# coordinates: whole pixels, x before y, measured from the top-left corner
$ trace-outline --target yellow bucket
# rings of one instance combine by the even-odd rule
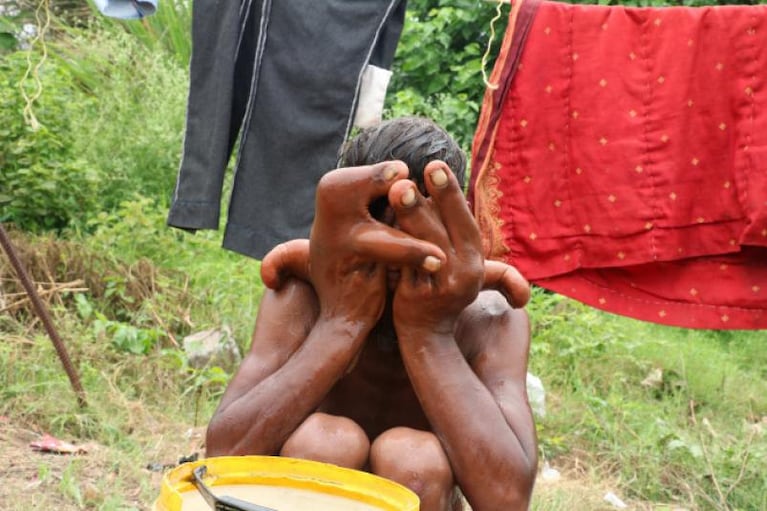
[[[205,464],[209,475],[204,482],[215,494],[229,496],[281,511],[419,511],[419,500],[417,495],[407,488],[392,481],[368,473],[318,462],[275,456],[235,456],[209,458],[181,465],[167,472],[163,478],[160,494],[153,507],[153,511],[210,511],[209,507],[192,483],[194,469]]]

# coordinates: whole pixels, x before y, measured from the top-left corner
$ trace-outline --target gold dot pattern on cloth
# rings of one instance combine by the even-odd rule
[[[574,289],[590,303],[612,310],[648,289],[647,280],[633,272],[618,288],[592,289],[583,278],[600,284],[601,277],[645,266],[674,269],[714,248],[719,256],[707,270],[727,282],[739,282],[742,294],[767,296],[767,280],[740,279],[742,268],[735,263],[743,238],[738,230],[749,226],[751,244],[767,246],[767,222],[744,223],[744,205],[767,212],[766,197],[753,199],[755,186],[737,171],[766,168],[767,127],[764,78],[757,70],[767,69],[767,55],[759,44],[767,39],[767,9],[759,7],[765,15],[725,24],[720,38],[707,28],[721,10],[635,8],[628,17],[623,9],[545,2],[540,5],[521,50],[526,69],[511,83],[505,109],[511,116],[499,127],[495,149],[508,152],[500,176],[499,209],[507,213],[504,230],[491,243],[506,244],[509,262],[520,265],[543,284],[562,278],[561,292]],[[710,305],[708,327],[736,326],[739,314],[718,305],[709,281],[655,277],[652,286],[674,285],[676,298],[693,306]],[[663,293],[644,295],[649,314],[670,324],[685,321],[685,309],[654,300]],[[711,102],[719,94],[722,102]]]

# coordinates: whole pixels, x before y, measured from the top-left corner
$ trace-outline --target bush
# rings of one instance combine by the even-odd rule
[[[35,129],[25,121],[24,109],[26,102],[19,84],[30,66],[35,66],[41,59],[39,51],[9,53],[0,64],[0,138],[4,142],[0,151],[0,194],[11,197],[13,202],[0,213],[0,220],[13,222],[22,229],[35,232],[85,226],[100,211],[111,211],[137,194],[154,198],[166,207],[173,190],[181,151],[188,77],[186,68],[166,51],[149,51],[141,41],[118,25],[108,24],[87,29],[59,27],[58,37],[47,42],[49,56],[39,70],[39,84],[33,76],[23,81],[29,96],[39,88],[41,95],[31,106],[41,127]]]
[[[41,70],[40,79],[43,85],[41,97],[34,103],[34,114],[42,125],[35,130],[25,121],[23,113],[26,104],[19,85],[28,65],[26,55],[19,51],[5,56],[0,63],[0,136],[3,142],[0,154],[0,193],[11,197],[11,203],[5,208],[3,217],[26,230],[35,231],[54,229],[59,230],[81,220],[97,207],[96,194],[100,176],[75,151],[76,126],[73,121],[92,109],[93,103],[82,97],[73,86],[65,70],[49,61]],[[24,85],[30,87],[29,79]]]
[[[67,68],[80,88],[80,97],[97,101],[97,107],[79,119],[74,148],[102,177],[99,199],[103,211],[113,211],[122,203],[139,195],[157,200],[162,205],[167,206],[173,191],[181,153],[188,83],[188,71],[166,52],[149,50],[134,36],[117,27],[72,30],[67,39],[52,44],[55,60]]]
[[[411,0],[408,4],[405,26],[395,57],[392,81],[389,91],[387,116],[423,115],[444,126],[467,152],[470,147],[485,86],[482,75],[482,58],[490,39],[491,20],[497,15],[494,3],[481,0],[444,1],[440,0]],[[492,47],[497,48],[506,26],[508,13],[507,6],[501,16],[494,24],[495,34]],[[485,66],[488,75],[492,68],[492,59]]]

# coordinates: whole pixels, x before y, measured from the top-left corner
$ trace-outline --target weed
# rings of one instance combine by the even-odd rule
[[[644,500],[682,503],[695,508],[732,509],[761,509],[767,484],[762,474],[767,470],[767,440],[761,432],[763,417],[767,416],[767,382],[761,377],[765,354],[757,347],[767,339],[765,332],[732,332],[694,331],[648,324],[597,311],[537,288],[529,308],[534,326],[531,368],[545,383],[549,400],[547,416],[537,424],[543,459],[555,461],[577,456],[581,463],[599,465],[609,463],[611,473],[619,474],[628,496]]]
[[[67,497],[75,502],[78,508],[83,509],[85,504],[77,479],[75,471],[76,462],[72,461],[64,470],[60,484],[61,491],[65,497]]]

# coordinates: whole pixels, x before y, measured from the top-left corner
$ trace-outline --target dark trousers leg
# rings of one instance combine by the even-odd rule
[[[190,83],[183,155],[168,221],[168,225],[190,229],[214,229],[218,227],[224,173],[241,124],[249,91],[240,84],[244,76],[250,76],[252,69],[252,53],[258,34],[253,32],[258,28],[253,19],[253,11],[259,10],[261,0],[195,0],[193,4],[192,53],[190,64]],[[245,31],[246,23],[250,31]]]
[[[335,167],[338,150],[349,131],[361,74],[377,48],[393,54],[402,24],[399,0],[324,0],[272,0],[263,54],[257,58],[256,80],[244,127],[224,246],[259,259],[277,243],[296,237],[307,237],[313,217],[315,188],[320,176]],[[395,39],[386,46],[381,41],[383,34]],[[386,31],[388,21],[394,24]],[[388,59],[379,57],[383,64]]]

